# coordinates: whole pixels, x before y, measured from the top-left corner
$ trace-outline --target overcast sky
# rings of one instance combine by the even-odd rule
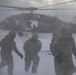
[[[11,6],[24,7],[39,7],[51,4],[59,2],[71,1],[69,0],[0,0],[0,5],[6,5]],[[73,16],[76,16],[76,10],[71,10],[61,11],[63,10],[57,11],[53,10],[49,11],[50,10],[46,11],[36,11],[37,14],[38,12],[44,14],[54,16],[56,15],[61,19],[68,22],[72,21]],[[19,12],[13,11],[9,12],[11,11],[0,11],[0,20],[4,19],[8,16],[16,14],[22,13],[24,12],[20,12],[18,11]],[[62,5],[56,5],[48,8],[76,8],[76,2],[72,2],[74,3],[69,3]],[[0,10],[1,10],[5,8],[0,8]]]

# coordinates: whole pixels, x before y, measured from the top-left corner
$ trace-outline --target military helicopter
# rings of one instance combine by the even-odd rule
[[[6,6],[6,5],[0,5],[0,7],[2,7],[2,8],[11,8],[11,9],[15,9],[15,10],[5,10],[5,11],[30,11],[30,13],[23,14],[21,17],[23,16],[23,18],[25,18],[24,20],[26,23],[23,25],[23,27],[21,27],[22,26],[22,24],[20,25],[19,21],[18,22],[15,20],[16,22],[14,22],[15,24],[14,25],[17,26],[17,25],[15,25],[15,24],[19,24],[20,25],[20,30],[18,30],[16,29],[18,33],[20,34],[20,36],[23,36],[23,34],[22,31],[31,31],[33,29],[31,28],[31,21],[33,19],[33,20],[37,20],[37,21],[39,20],[39,16],[41,17],[42,16],[45,16],[41,14],[36,14],[32,12],[40,10],[39,11],[42,11],[45,10],[48,11],[48,10],[76,10],[76,9],[68,9],[69,8],[65,9],[65,8],[46,8],[47,7],[55,6],[55,5],[61,5],[62,4],[70,3],[71,2],[72,3],[72,2],[76,2],[76,0],[66,1],[66,2],[59,2],[59,3],[54,3],[54,4],[46,5],[46,6],[41,6],[41,7],[27,7],[26,9],[25,7]],[[10,24],[10,22],[11,22],[11,24],[13,24],[13,22],[11,21],[11,18],[7,18],[7,19],[6,18],[4,22],[1,23],[6,24],[7,23],[8,24],[9,21],[9,24]],[[27,17],[25,16],[24,15],[27,15]],[[34,15],[36,15],[36,17]],[[22,19],[20,19],[22,21]],[[26,24],[26,26],[24,26]],[[27,27],[28,29],[26,29]],[[26,17],[26,18],[25,17]],[[15,18],[14,18],[15,19]],[[19,19],[19,18],[18,18]],[[14,21],[14,20],[13,20]],[[23,28],[23,29],[22,29]]]

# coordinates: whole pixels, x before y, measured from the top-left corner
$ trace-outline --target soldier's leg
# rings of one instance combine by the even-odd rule
[[[1,62],[0,65],[0,70],[7,65],[6,64],[5,62]]]
[[[14,69],[13,61],[13,57],[10,57],[7,62],[8,70],[8,75],[13,75],[13,67]]]
[[[6,64],[6,59],[3,57],[1,57],[0,69],[0,75],[2,75],[2,71],[1,71],[4,66],[5,68]]]
[[[1,62],[0,65],[0,75],[2,75],[2,68],[6,66],[6,63],[5,62]]]
[[[65,73],[66,63],[62,63],[60,64],[56,62],[54,62],[55,66],[55,71],[56,75],[65,75]]]
[[[70,70],[69,69],[69,68],[66,68],[65,75],[72,75],[74,73]]]
[[[67,65],[65,73],[67,74],[65,75],[71,75],[76,72],[76,68],[73,63],[74,62],[69,62]]]
[[[1,59],[0,68],[1,69],[6,66],[7,58],[4,57],[6,56],[1,55]]]
[[[37,54],[33,56],[33,62],[32,69],[32,73],[37,73],[37,69],[39,64],[39,60],[40,60],[38,55]]]
[[[29,56],[25,56],[25,71],[28,71],[31,64],[31,58]]]

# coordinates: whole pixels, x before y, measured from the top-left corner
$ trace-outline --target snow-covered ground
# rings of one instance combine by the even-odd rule
[[[53,59],[54,59],[52,55],[49,55],[50,52],[47,51],[50,51],[50,46],[52,35],[53,34],[47,33],[38,33],[39,40],[41,40],[42,44],[41,52],[39,54],[40,57],[40,61],[38,69],[38,73],[35,75],[56,75],[55,72],[54,64]],[[14,75],[33,75],[31,72],[31,66],[28,72],[25,72],[24,67],[24,59],[21,59],[20,56],[19,58],[15,52],[11,53],[13,54],[14,60]],[[24,56],[23,46],[24,42],[29,38],[30,38],[32,34],[33,33],[25,32],[23,37],[19,37],[18,34],[15,39],[17,48],[18,48],[21,53],[23,53]],[[9,32],[7,31],[0,31],[0,40]],[[2,71],[2,75],[7,75],[7,66],[3,68]],[[73,60],[75,65],[76,65],[76,61],[73,55]],[[76,42],[76,35],[73,35],[73,36]],[[74,74],[75,75],[76,75],[76,73]]]

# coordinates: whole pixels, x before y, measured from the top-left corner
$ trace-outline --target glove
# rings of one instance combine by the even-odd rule
[[[62,63],[63,61],[62,57],[59,55],[58,54],[55,58],[55,59],[58,63]]]
[[[19,55],[21,58],[22,59],[23,59],[23,55],[20,53]]]

